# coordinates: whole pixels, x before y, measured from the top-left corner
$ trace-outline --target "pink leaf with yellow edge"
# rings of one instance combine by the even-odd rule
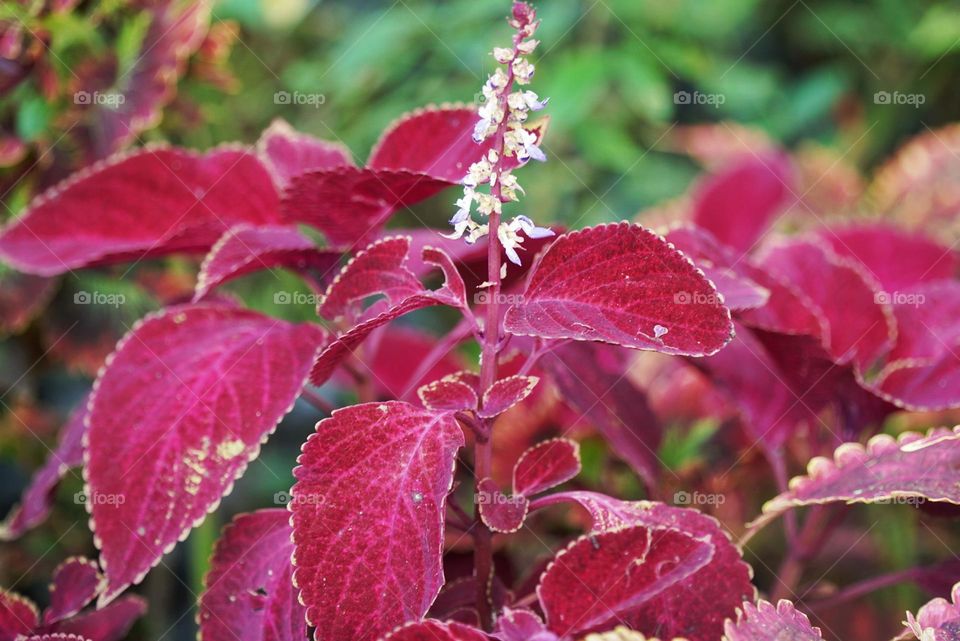
[[[539,616],[531,610],[521,608],[519,609],[504,608],[497,620],[493,636],[500,641],[558,641],[559,637],[548,629]]]
[[[845,503],[910,502],[932,501],[960,504],[960,490],[951,471],[960,466],[960,427],[952,429],[938,428],[931,430],[925,435],[914,432],[903,433],[897,439],[885,434],[876,435],[864,446],[858,443],[846,443],[837,448],[832,459],[817,457],[808,462],[807,475],[793,478],[788,491],[767,502],[763,508],[763,514],[752,525],[761,525],[794,507],[841,502]]]
[[[340,252],[318,249],[314,242],[293,226],[272,225],[256,226],[242,224],[229,229],[217,242],[205,259],[198,276],[194,300],[200,300],[215,288],[231,280],[256,271],[284,268],[300,273],[316,270],[322,276],[327,274],[337,266],[341,256]]]
[[[303,641],[307,636],[305,613],[292,582],[291,556],[293,549],[288,511],[284,509],[268,509],[238,516],[225,529],[214,550],[199,607],[200,641],[234,641],[239,638],[254,641]]]
[[[142,320],[124,337],[100,374],[90,401],[84,475],[87,485],[87,506],[108,587],[100,597],[101,605],[109,602],[128,586],[141,580],[156,563],[218,504],[298,397],[325,331],[311,324],[294,325],[235,307],[200,305],[167,309]]]
[[[46,626],[68,618],[78,613],[97,596],[103,586],[103,577],[96,562],[82,557],[73,557],[63,562],[55,569],[50,589],[50,604],[43,617]]]
[[[460,308],[465,311],[469,309],[466,286],[452,258],[445,250],[431,246],[425,246],[421,252],[422,262],[440,269],[444,276],[444,286],[451,298],[457,301]]]
[[[923,641],[954,641],[960,637],[960,583],[956,583],[951,590],[951,601],[941,597],[935,598],[923,605],[918,611],[916,616],[908,611],[905,626],[919,639]]]
[[[125,637],[137,619],[144,615],[147,609],[146,601],[136,596],[127,596],[116,600],[103,608],[82,613],[49,626],[53,632],[73,634],[95,641],[119,641]]]
[[[483,632],[471,626],[451,621],[443,622],[432,620],[410,623],[402,626],[382,637],[381,641],[490,641],[490,637]]]
[[[334,169],[308,172],[292,179],[284,194],[282,207],[286,221],[308,224],[322,231],[331,246],[349,249],[370,242],[395,212],[433,196],[455,183],[423,174],[404,171],[388,171],[349,167],[342,167]]]
[[[499,415],[521,402],[528,397],[539,382],[539,378],[535,376],[515,375],[496,380],[483,394],[481,408],[477,415],[483,418],[491,418]]]
[[[587,228],[560,236],[549,247],[534,267],[521,301],[507,309],[504,328],[515,334],[552,338],[602,341],[640,349],[699,356],[714,353],[729,341],[733,332],[729,310],[720,304],[716,289],[688,259],[669,245],[663,238],[638,225],[620,223]]]
[[[257,144],[259,156],[274,178],[277,188],[281,191],[287,187],[293,178],[311,171],[324,170],[353,165],[350,152],[343,144],[319,139],[297,131],[282,119],[275,119],[262,134]]]
[[[724,620],[733,616],[743,601],[755,599],[755,590],[751,582],[752,571],[717,520],[693,509],[675,507],[656,502],[644,501],[626,502],[596,492],[574,491],[545,496],[533,503],[532,510],[548,504],[574,502],[583,507],[593,519],[593,533],[635,525],[657,528],[672,528],[709,542],[714,549],[712,559],[695,574],[681,581],[622,620],[631,628],[657,634],[667,639],[681,637],[694,641],[715,641],[722,633]]]
[[[513,488],[515,493],[531,496],[540,493],[574,478],[580,472],[581,464],[579,444],[571,439],[563,438],[555,438],[538,443],[525,451],[518,460],[513,471]]]
[[[471,410],[476,408],[479,403],[475,389],[453,376],[448,376],[423,386],[418,389],[417,393],[423,405],[428,409],[440,411],[452,411]]]
[[[823,641],[820,629],[812,626],[807,616],[797,610],[793,604],[786,600],[780,600],[775,607],[771,602],[760,600],[756,605],[746,601],[737,613],[736,621],[728,620],[724,627],[724,641],[769,641],[774,639],[785,641]]]
[[[150,148],[106,160],[80,172],[36,198],[23,214],[9,224],[0,235],[0,257],[24,272],[42,275],[55,275],[86,266],[128,261],[180,252],[202,252],[208,250],[228,228],[240,223],[267,224],[278,222],[278,196],[267,171],[254,155],[225,146],[202,154],[175,148]]]
[[[520,494],[509,496],[501,492],[497,484],[493,479],[485,478],[479,482],[476,499],[479,513],[484,524],[493,531],[503,533],[511,533],[520,529],[526,517],[529,505],[527,498]]]
[[[78,635],[63,633],[38,633],[36,634],[25,635],[18,637],[18,641],[94,641]]]
[[[900,291],[928,281],[953,278],[960,267],[960,258],[955,251],[919,233],[901,229],[886,223],[874,223],[822,229],[817,235],[839,255],[849,258],[858,264],[869,274],[889,293]]]
[[[794,181],[788,156],[782,153],[768,153],[762,156],[753,155],[740,157],[734,165],[708,177],[695,188],[693,220],[698,226],[710,232],[724,244],[742,252],[749,251],[767,228],[778,213],[784,210],[790,201]]]
[[[83,462],[83,451],[82,440],[86,430],[85,423],[87,412],[87,397],[84,397],[60,431],[58,445],[50,454],[46,462],[34,475],[22,496],[20,505],[14,508],[0,525],[0,540],[13,540],[44,521],[50,513],[56,488],[71,468],[79,467]]]
[[[316,641],[331,641],[347,638],[363,641],[376,639],[400,624],[420,619],[427,611],[443,585],[442,557],[446,498],[452,486],[456,452],[465,444],[462,431],[450,414],[438,414],[401,401],[358,405],[334,411],[331,417],[321,421],[301,450],[291,504],[294,546],[294,579],[307,610],[307,622],[316,628]]]
[[[827,322],[827,333],[820,338],[831,357],[838,364],[854,363],[866,368],[891,348],[896,334],[896,324],[890,306],[879,297],[880,285],[854,262],[838,256],[809,241],[794,240],[767,248],[761,260],[762,266],[790,282],[808,298]]]
[[[696,537],[673,528],[651,528],[640,524],[583,536],[556,555],[541,577],[537,592],[549,629],[561,636],[609,629],[633,615],[662,593],[701,570],[713,558],[714,548],[708,539]]]
[[[32,632],[39,624],[39,613],[34,603],[28,599],[15,593],[0,589],[0,641],[13,641],[21,635],[26,635]]]

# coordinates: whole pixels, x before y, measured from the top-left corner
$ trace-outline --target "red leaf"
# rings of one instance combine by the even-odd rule
[[[588,228],[559,236],[534,267],[521,303],[510,306],[505,315],[505,328],[514,334],[580,340],[598,340],[631,347],[674,354],[703,355],[714,353],[730,340],[732,333],[729,310],[719,303],[716,289],[690,262],[659,236],[637,225],[621,223]]]
[[[506,533],[516,532],[522,526],[527,514],[529,503],[525,496],[519,494],[508,496],[502,493],[494,480],[487,477],[478,483],[477,506],[482,520],[487,527],[495,532]]]
[[[25,635],[18,638],[19,641],[89,641],[85,638],[77,635],[62,633],[41,633],[35,634]]]
[[[838,255],[846,257],[857,263],[881,285],[888,295],[928,281],[953,278],[960,267],[960,259],[954,251],[919,233],[907,231],[885,223],[875,223],[836,228],[827,228],[820,231],[817,236],[828,244]]]
[[[441,622],[433,620],[425,620],[425,621],[409,623],[398,628],[389,634],[383,637],[381,641],[490,641],[490,637],[474,627],[455,622]]]
[[[546,496],[551,502],[573,501],[585,508],[593,519],[593,532],[601,532],[630,525],[639,525],[654,528],[672,528],[709,542],[714,548],[713,558],[699,572],[670,588],[643,608],[623,619],[630,628],[669,638],[681,636],[693,641],[715,641],[722,633],[724,620],[733,616],[743,601],[755,599],[755,590],[751,582],[752,570],[742,559],[740,553],[716,520],[693,509],[679,508],[649,501],[625,502],[598,493],[577,491]]]
[[[827,322],[827,334],[820,337],[831,357],[839,364],[854,363],[866,368],[889,349],[896,334],[896,326],[890,306],[877,296],[879,289],[878,283],[851,261],[837,256],[808,241],[796,240],[767,249],[761,261],[764,267],[788,280],[809,299],[817,311]],[[789,326],[782,329],[790,334],[794,328]]]
[[[125,637],[136,620],[146,612],[146,602],[138,596],[129,596],[118,599],[101,609],[81,614],[55,624],[51,627],[54,632],[73,634],[95,641],[119,641]]]
[[[98,379],[90,403],[86,458],[87,504],[108,585],[99,602],[108,603],[129,585],[137,582],[229,492],[263,442],[298,397],[324,332],[313,324],[293,325],[238,308],[203,305],[168,309],[139,322],[118,345]]]
[[[275,119],[262,134],[257,144],[258,155],[273,176],[277,188],[283,191],[295,177],[312,171],[333,169],[344,166],[353,166],[350,152],[343,144],[322,140],[297,131],[282,119]]]
[[[960,627],[960,583],[956,583],[951,590],[951,601],[940,597],[932,599],[920,608],[916,616],[908,611],[906,624],[908,629],[919,639],[926,641],[954,641]]]
[[[302,641],[307,638],[305,614],[292,583],[291,555],[293,550],[288,512],[284,509],[267,509],[237,516],[225,529],[214,550],[199,607],[200,638],[204,641],[234,641],[241,639],[252,641]]]
[[[553,562],[543,573],[537,592],[549,629],[561,636],[584,632],[608,629],[641,609],[657,596],[702,569],[711,559],[714,553],[713,545],[706,539],[698,538],[672,528],[653,528],[637,525],[584,536],[556,555]]]
[[[423,385],[460,370],[463,364],[461,359],[453,348],[433,367],[415,379],[417,371],[436,346],[436,337],[412,327],[395,325],[385,328],[380,339],[372,348],[365,351],[363,362],[358,362],[357,367],[361,374],[367,375],[381,396],[403,400],[410,400],[416,397],[416,390]]]
[[[476,408],[479,402],[474,388],[460,380],[457,375],[453,374],[420,387],[417,393],[423,405],[428,409],[439,411],[450,411],[471,410]]]
[[[763,524],[790,509],[800,506],[844,502],[849,504],[900,501],[909,502],[930,501],[960,504],[960,489],[952,472],[960,465],[960,427],[952,429],[937,428],[924,435],[914,432],[903,433],[896,439],[883,433],[872,437],[865,447],[857,443],[845,443],[836,449],[833,460],[818,456],[808,463],[807,475],[792,479],[788,491],[767,502],[763,508],[763,514],[752,525]]]
[[[772,219],[785,208],[790,200],[794,182],[788,156],[781,153],[768,153],[763,156],[741,157],[738,163],[730,168],[709,176],[695,188],[693,221],[728,246],[741,251],[748,251],[771,223]]]
[[[548,630],[546,626],[537,614],[527,609],[516,609],[504,608],[497,620],[494,635],[499,641],[557,641],[558,637]]]
[[[205,259],[198,276],[194,301],[202,299],[212,290],[229,281],[252,272],[285,268],[302,273],[312,269],[324,276],[336,267],[340,259],[340,252],[318,249],[313,241],[302,233],[294,226],[282,226],[278,225],[260,226],[241,224],[230,229],[218,240]]]
[[[284,194],[282,206],[287,221],[306,223],[322,231],[331,246],[347,249],[367,244],[374,238],[393,213],[435,195],[453,183],[422,174],[403,171],[388,171],[348,167],[310,172],[293,178]]]
[[[87,400],[85,396],[61,430],[57,447],[53,450],[45,463],[34,475],[22,496],[20,505],[14,508],[0,525],[0,540],[12,540],[18,538],[24,533],[43,522],[49,514],[53,503],[53,496],[57,486],[71,468],[78,467],[83,463],[83,453],[82,440],[86,429],[84,424],[87,413]]]
[[[80,557],[72,557],[59,565],[54,572],[50,592],[50,604],[43,617],[46,626],[68,618],[78,613],[95,598],[102,588],[104,579],[96,562]]]
[[[268,174],[254,155],[232,148],[219,148],[201,155],[182,149],[151,148],[112,158],[80,172],[36,198],[28,209],[0,233],[0,256],[23,272],[52,276],[81,267],[182,252],[207,251],[227,229],[238,223],[268,224],[277,221],[278,198]]]
[[[30,634],[37,626],[39,622],[39,614],[35,605],[30,600],[15,593],[0,589],[0,641],[14,641],[18,636]]]
[[[513,488],[515,493],[530,496],[540,493],[574,478],[580,472],[581,466],[579,443],[565,438],[556,438],[541,442],[525,451],[518,460],[513,471]]]
[[[656,455],[662,435],[662,426],[648,404],[646,394],[632,383],[626,373],[626,353],[614,347],[600,344],[572,343],[548,352],[541,360],[541,364],[550,374],[564,401],[578,413],[578,424],[581,416],[590,425],[594,426],[610,445],[613,452],[625,461],[649,484],[654,484],[660,465]]]
[[[7,333],[16,333],[24,329],[47,304],[57,289],[57,283],[56,279],[51,279],[19,273],[0,266],[0,335]]]
[[[307,608],[307,622],[316,628],[316,641],[350,638],[359,641],[375,639],[398,625],[421,618],[426,613],[443,583],[442,558],[445,500],[452,486],[455,455],[465,441],[457,422],[448,414],[436,414],[399,401],[358,405],[334,411],[332,416],[318,423],[316,433],[309,438],[298,461],[291,505],[295,554],[294,581]]]
[[[760,600],[756,605],[746,601],[738,613],[736,622],[729,620],[724,624],[725,641],[769,641],[773,639],[782,639],[786,641],[822,641],[820,629],[812,626],[807,616],[797,610],[793,604],[786,600],[780,600],[776,606],[766,601]]]
[[[482,409],[477,414],[483,418],[494,418],[521,402],[528,397],[539,382],[539,378],[535,376],[514,375],[497,380],[483,395]]]

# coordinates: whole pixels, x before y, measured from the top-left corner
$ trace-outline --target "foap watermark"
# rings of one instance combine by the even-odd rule
[[[91,493],[83,492],[78,492],[74,494],[74,503],[80,505],[123,505],[125,502],[125,495],[121,494],[112,494],[96,492]]]
[[[120,307],[126,303],[126,296],[121,293],[107,293],[94,291],[90,292],[86,291],[75,292],[73,300],[76,305],[110,306],[116,308]]]
[[[715,306],[716,305],[722,305],[723,301],[719,293],[715,292],[708,293],[700,292],[692,292],[682,291],[674,294],[674,303],[680,305],[690,305],[690,304]]]
[[[898,91],[889,92],[887,91],[879,91],[874,94],[874,103],[878,105],[908,105],[917,108],[926,102],[925,94],[919,93],[905,93]]]
[[[926,298],[924,294],[915,292],[905,292],[895,291],[891,292],[883,291],[875,293],[874,298],[875,303],[883,305],[888,305],[909,306],[918,307],[926,303]]]
[[[78,91],[73,94],[73,100],[76,105],[95,105],[116,108],[124,104],[126,99],[124,94],[117,92],[105,92],[95,91],[91,92],[85,91]]]
[[[717,493],[704,493],[697,491],[691,493],[681,490],[674,493],[673,501],[675,505],[691,506],[708,505],[718,506],[724,504],[726,500],[725,495]]]
[[[295,495],[286,491],[282,491],[274,494],[273,500],[274,504],[279,506],[296,505],[309,505],[318,506],[325,504],[325,496],[318,494],[301,494]]]
[[[495,301],[500,305],[505,305],[522,304],[524,301],[524,296],[521,294],[506,294],[499,292],[494,296],[491,292],[485,291],[480,291],[474,295],[474,304],[480,305],[483,304],[489,304]]]
[[[673,102],[677,105],[708,105],[717,108],[726,102],[726,96],[721,93],[708,93],[697,91],[690,92],[682,90],[674,93]]]
[[[894,495],[896,496],[885,497],[870,501],[875,504],[886,505],[908,505],[917,507],[925,503],[926,499],[922,496],[908,495]]]
[[[273,300],[274,304],[281,305],[310,305],[315,306],[319,304],[321,296],[317,294],[292,291],[279,291],[274,293]]]
[[[475,504],[480,505],[499,505],[522,506],[526,500],[522,495],[507,495],[499,492],[477,491],[474,497]]]
[[[306,92],[296,91],[290,92],[281,90],[274,93],[274,104],[279,105],[304,106],[311,106],[317,109],[326,102],[325,94],[314,92]]]

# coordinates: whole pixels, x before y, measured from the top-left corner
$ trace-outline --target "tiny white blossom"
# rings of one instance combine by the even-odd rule
[[[524,55],[528,55],[532,53],[536,48],[539,44],[539,41],[534,39],[529,39],[520,43],[517,47],[518,51]]]
[[[533,221],[529,217],[522,215],[517,215],[511,225],[515,224],[518,228],[523,230],[527,237],[534,239],[550,237],[556,234],[548,228],[537,227]]]
[[[530,83],[535,71],[535,67],[527,59],[518,57],[519,58],[514,59],[511,66],[513,71],[516,82],[521,85],[525,85]]]
[[[514,57],[514,53],[512,49],[497,47],[493,51],[493,55],[497,62],[501,64],[506,64],[512,61]]]

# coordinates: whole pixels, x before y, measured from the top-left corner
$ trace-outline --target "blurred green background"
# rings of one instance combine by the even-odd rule
[[[537,4],[542,23],[533,89],[549,99],[550,128],[545,146],[550,162],[528,166],[519,177],[527,192],[526,213],[536,219],[579,226],[634,216],[640,210],[682,193],[701,170],[689,158],[672,152],[667,143],[677,124],[731,121],[757,126],[790,147],[809,139],[828,146],[866,173],[910,136],[956,120],[960,91],[956,80],[960,55],[960,2],[887,0],[546,0]],[[494,63],[488,51],[510,36],[503,17],[511,4],[506,0],[338,0],[221,0],[213,9],[213,23],[233,22],[238,33],[223,67],[234,79],[212,84],[187,77],[159,126],[140,135],[140,142],[162,139],[201,149],[227,141],[253,142],[273,118],[282,117],[304,132],[345,143],[362,162],[382,129],[402,113],[430,103],[472,101]],[[69,370],[47,353],[41,331],[35,328],[0,343],[0,390],[5,408],[0,415],[0,514],[5,513],[47,450],[30,432],[52,444],[57,421],[30,414],[39,406],[63,415],[86,388],[97,365]],[[140,590],[151,599],[151,611],[137,629],[137,639],[193,639],[190,591],[198,592],[211,542],[231,514],[271,505],[273,493],[288,488],[295,454],[317,416],[311,408],[299,406],[219,511],[164,563],[174,572],[154,571]],[[0,546],[0,583],[41,598],[51,569],[67,554],[91,552],[82,509],[70,500],[81,484],[71,476],[61,489],[53,519],[17,543]],[[54,69],[62,76],[88,52],[113,49],[120,60],[139,48],[141,9],[118,0],[81,4],[76,16],[48,24]],[[32,168],[63,133],[66,99],[44,98],[39,81],[33,76],[0,98],[2,131],[34,146],[19,168]],[[53,302],[68,300],[76,289],[121,290],[133,303],[122,309],[127,325],[158,303],[134,285],[99,274],[95,285],[65,282]],[[37,189],[37,181],[12,181],[2,196],[7,217],[16,213]],[[878,91],[922,96],[922,104],[883,104],[874,99]],[[101,309],[102,316],[85,319],[82,329],[95,338],[118,312]],[[317,96],[312,105],[277,104],[277,91]],[[723,97],[708,104],[678,104],[677,92]],[[445,200],[424,210],[438,226],[451,211]],[[890,564],[903,567],[916,561],[906,552]],[[97,24],[82,17],[91,10],[109,17]]]

